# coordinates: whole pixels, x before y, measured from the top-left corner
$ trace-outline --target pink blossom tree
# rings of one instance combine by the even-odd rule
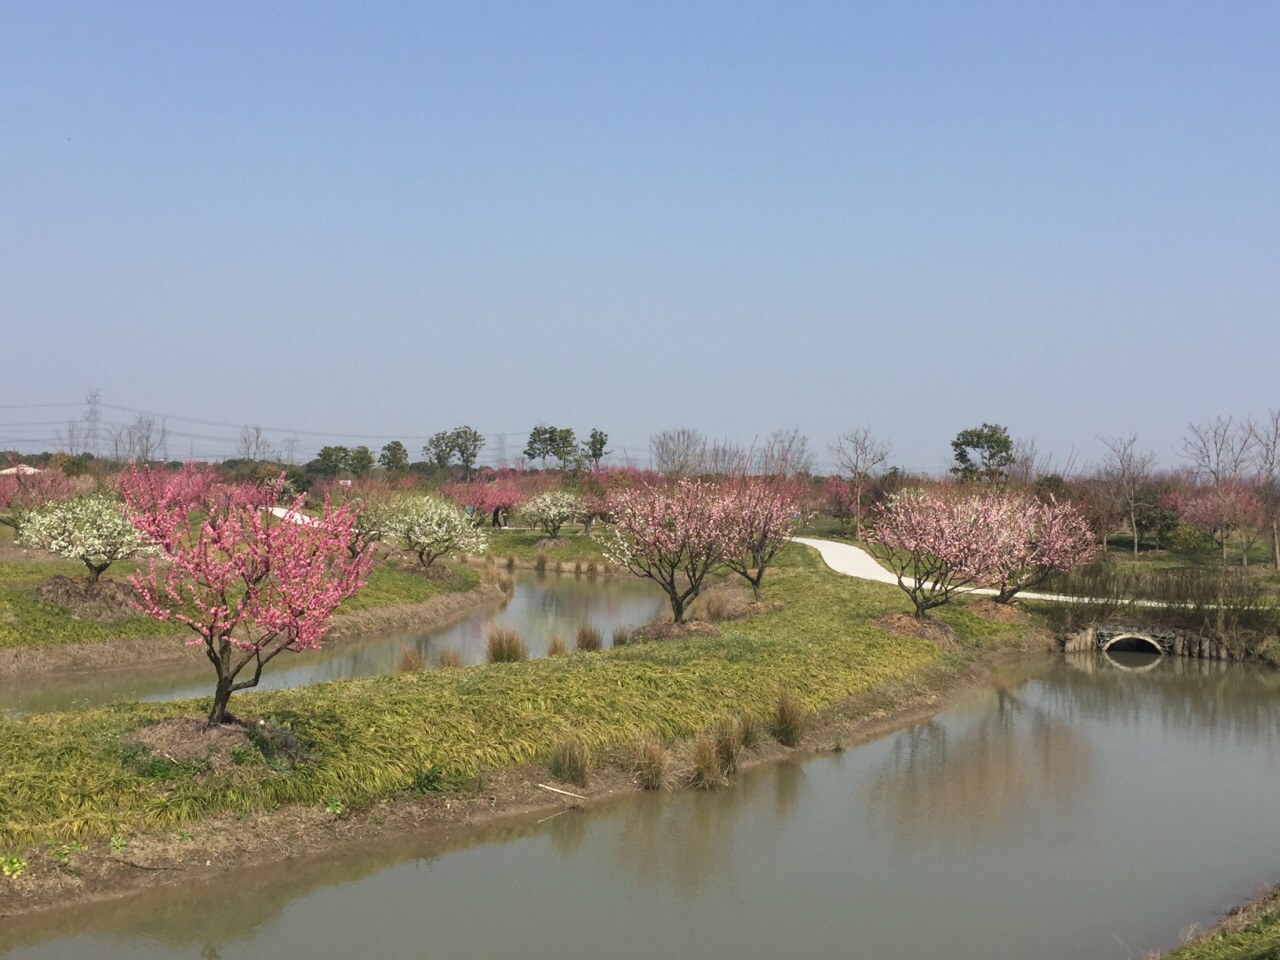
[[[722,562],[751,583],[755,601],[761,600],[761,585],[766,569],[793,534],[798,522],[802,483],[777,477],[743,475],[723,481],[718,492],[725,502],[725,532]]]
[[[697,597],[706,574],[723,557],[729,535],[728,524],[731,508],[728,498],[713,485],[696,480],[682,479],[669,486],[643,486],[618,490],[609,499],[610,526],[605,553],[611,560],[658,584],[669,598],[675,623],[683,623],[686,608]]]
[[[977,495],[962,495],[937,489],[907,489],[876,505],[867,538],[873,554],[896,574],[898,585],[912,600],[917,618],[926,619],[928,610],[946,603],[957,590],[991,578],[1002,544],[993,534],[997,518],[993,500]]]
[[[988,507],[993,527],[988,531],[1000,547],[987,581],[998,589],[996,603],[1010,603],[1019,591],[1042,585],[1055,574],[1068,571],[1093,556],[1096,550],[1093,532],[1083,514],[1069,503],[1058,503],[1051,495],[1045,502],[1019,493],[996,493],[989,496],[995,501]]]
[[[48,504],[68,499],[76,494],[75,483],[59,470],[49,469],[41,470],[11,461],[0,475],[0,523],[20,531],[24,518],[32,511]]]
[[[147,572],[131,576],[140,610],[157,620],[182,622],[198,636],[188,644],[202,646],[216,673],[216,685],[208,722],[210,726],[227,721],[227,705],[234,692],[258,685],[263,668],[280,653],[318,648],[330,627],[334,608],[362,586],[371,561],[368,552],[351,559],[345,554],[355,513],[349,505],[332,508],[327,500],[316,524],[280,522],[260,508],[275,501],[282,479],[264,490],[258,504],[243,498],[227,498],[204,516],[145,480],[134,466],[121,486],[129,518],[162,553],[166,563],[159,567],[153,558]],[[236,679],[252,665],[251,677]],[[301,510],[301,498],[290,509]]]

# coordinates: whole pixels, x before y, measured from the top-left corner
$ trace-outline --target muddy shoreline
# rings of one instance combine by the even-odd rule
[[[422,795],[410,794],[361,809],[334,813],[315,806],[297,806],[243,818],[225,814],[197,822],[184,831],[129,836],[127,847],[114,852],[105,840],[94,841],[84,850],[70,851],[62,862],[41,850],[24,851],[29,866],[19,878],[0,884],[0,917],[48,915],[51,922],[67,908],[121,898],[150,888],[194,883],[246,868],[261,867],[405,835],[436,831],[466,834],[494,824],[534,821],[575,808],[594,808],[639,792],[632,778],[626,748],[601,755],[589,787],[580,788],[553,780],[545,764],[529,764],[485,772],[477,789]],[[798,746],[787,748],[768,738],[742,757],[741,769],[808,757],[856,746],[930,717],[969,690],[985,684],[995,666],[1029,652],[1049,649],[1038,635],[1023,648],[997,652],[969,664],[931,667],[907,681],[844,700],[818,716]],[[571,792],[574,797],[547,790],[547,786]],[[688,743],[671,745],[678,756]]]
[[[200,647],[188,647],[183,641],[192,636],[191,631],[180,629],[169,635],[142,639],[121,639],[88,644],[70,644],[44,648],[10,647],[0,649],[0,681],[63,674],[72,674],[114,669],[135,669],[139,666],[179,663],[205,657]],[[491,603],[501,602],[506,596],[494,583],[482,583],[465,592],[440,594],[418,604],[395,604],[337,615],[326,643],[357,635],[401,628],[432,627]]]

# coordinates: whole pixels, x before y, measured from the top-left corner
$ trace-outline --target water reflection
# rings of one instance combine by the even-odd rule
[[[515,574],[515,590],[510,599],[475,610],[428,629],[399,630],[335,640],[320,650],[279,657],[265,672],[258,690],[280,689],[331,680],[351,679],[393,673],[404,648],[416,650],[427,664],[435,664],[446,650],[458,653],[463,664],[480,663],[485,657],[485,626],[491,623],[517,628],[528,643],[531,656],[543,656],[551,636],[559,635],[572,647],[578,626],[589,623],[601,631],[606,647],[615,629],[632,629],[661,615],[665,598],[653,584],[627,578],[578,578],[571,575],[520,573]],[[192,647],[189,662],[136,669],[101,670],[90,673],[0,683],[0,706],[19,713],[80,709],[122,700],[169,700],[210,695],[212,674],[201,650]],[[179,639],[156,641],[176,645]]]
[[[609,806],[471,831],[411,834],[124,900],[0,924],[0,953],[28,943],[12,960],[87,957],[104,960],[189,956],[302,958],[346,955],[585,960],[605,954],[703,958],[850,955],[878,958],[944,956],[951,960],[1126,958],[1175,946],[1179,927],[1212,921],[1215,913],[1277,875],[1280,853],[1267,839],[1280,833],[1273,786],[1280,778],[1280,744],[1258,710],[1280,706],[1276,674],[1237,668],[1125,671],[1098,659],[1086,666],[1044,661],[1004,669],[991,688],[918,727],[837,755],[749,772],[728,792],[630,795]]]

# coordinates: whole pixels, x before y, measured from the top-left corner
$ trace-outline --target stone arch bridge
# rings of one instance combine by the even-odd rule
[[[1233,659],[1231,652],[1225,644],[1187,631],[1174,628],[1143,626],[1113,623],[1091,625],[1066,638],[1063,648],[1068,652],[1094,650],[1106,652],[1137,652],[1216,659]]]

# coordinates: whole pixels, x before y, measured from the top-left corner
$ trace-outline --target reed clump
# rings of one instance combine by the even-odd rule
[[[526,643],[518,631],[513,628],[490,624],[485,631],[487,660],[492,663],[506,663],[528,660],[528,651]]]
[[[763,741],[764,733],[761,723],[757,717],[751,714],[742,714],[737,718],[739,734],[741,739],[743,748],[748,750],[755,749]]]
[[[804,706],[787,687],[783,686],[779,690],[775,705],[770,731],[776,740],[786,746],[795,746],[802,740],[808,721],[808,712]]]
[[[578,627],[576,638],[576,646],[578,651],[599,651],[604,643],[600,630],[592,624],[584,623]]]
[[[703,730],[696,735],[691,746],[690,757],[692,768],[690,775],[690,784],[697,789],[709,790],[723,787],[729,785],[729,779],[723,770],[716,736],[711,731]]]
[[[502,592],[508,595],[514,594],[515,586],[514,578],[508,574],[500,573],[495,577],[494,582]]]
[[[652,733],[644,733],[634,743],[634,756],[632,766],[633,779],[637,785],[646,790],[668,790],[674,786],[674,778],[672,774],[672,757],[661,738]]]
[[[441,669],[456,668],[462,666],[462,659],[461,652],[455,648],[445,648],[439,655],[437,659],[437,667]]]
[[[552,635],[547,643],[546,656],[551,657],[565,654],[567,649],[564,639],[558,635]]]
[[[401,650],[396,663],[396,669],[398,673],[414,673],[422,671],[425,664],[423,656],[417,649],[406,646]]]
[[[546,572],[548,559],[545,551],[539,550],[536,555],[534,564],[536,572]]]
[[[596,577],[599,573],[599,568],[597,562],[594,560],[589,560],[586,566],[586,572],[588,577]]]
[[[744,748],[744,744],[740,720],[736,717],[723,717],[712,727],[711,732],[714,737],[721,771],[728,777],[737,773],[739,757]]]
[[[506,559],[506,570],[509,572],[513,572],[516,567],[516,558],[513,554],[509,554]]]
[[[592,762],[590,751],[583,739],[575,733],[563,737],[556,743],[549,765],[552,776],[559,780],[585,788],[589,784]]]
[[[611,639],[611,645],[615,647],[627,646],[632,640],[631,631],[624,627],[615,627],[612,632]]]

